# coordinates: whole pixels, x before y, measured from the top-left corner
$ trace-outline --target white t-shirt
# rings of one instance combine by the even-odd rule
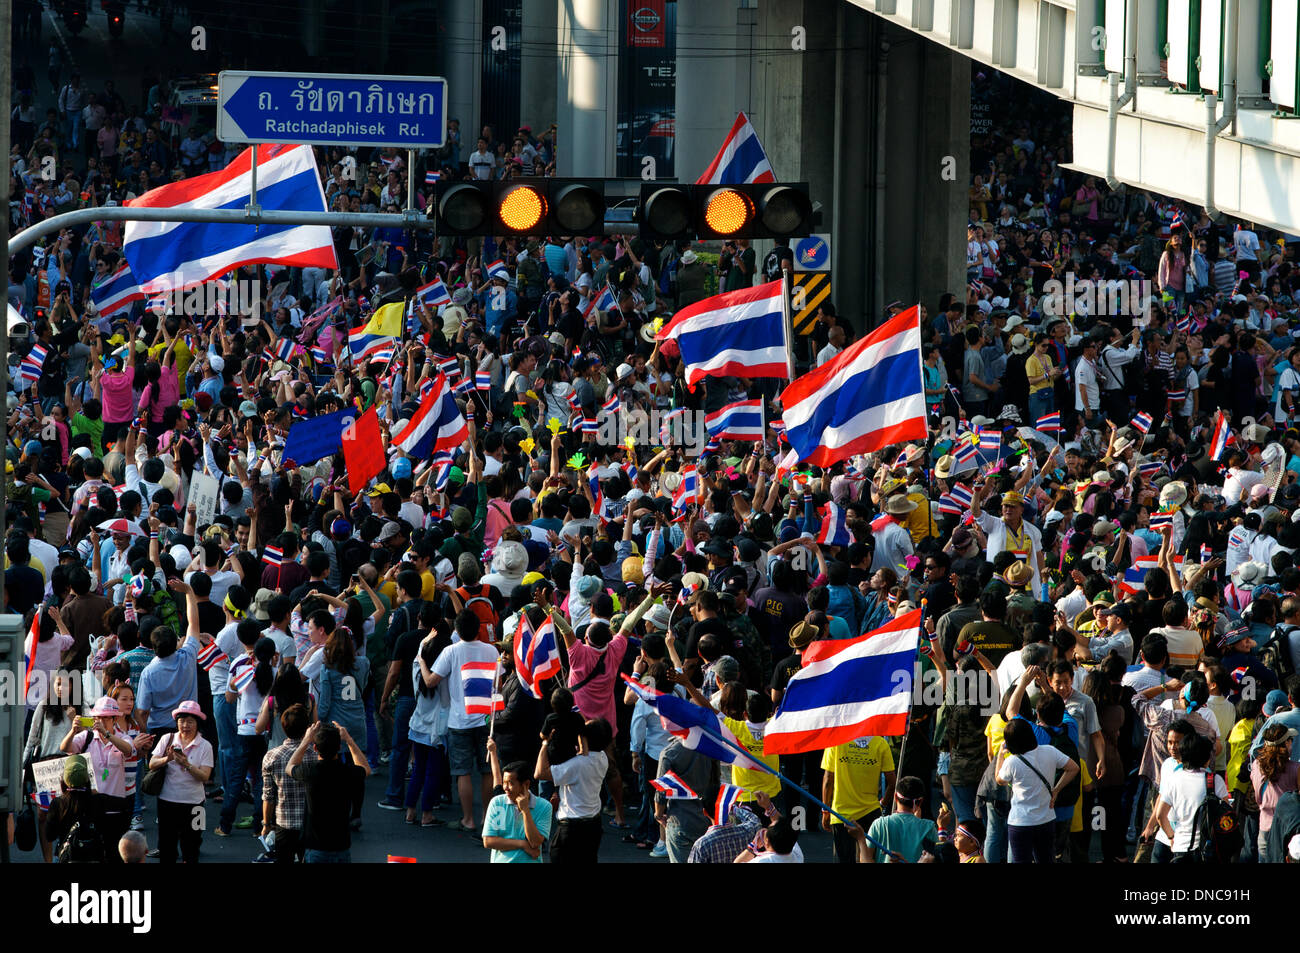
[[[1233,243],[1237,261],[1256,261],[1260,243],[1255,232],[1245,229],[1239,229],[1234,232]]]
[[[792,851],[785,855],[778,854],[774,851],[765,851],[752,858],[748,863],[804,863],[804,856],[800,846],[796,843]]]
[[[1008,825],[1025,826],[1036,826],[1055,821],[1055,812],[1051,805],[1051,794],[1048,785],[1053,784],[1057,773],[1071,763],[1069,758],[1058,749],[1049,745],[1040,744],[1037,748],[1023,755],[1009,755],[1004,761],[998,774],[999,780],[1010,782],[1012,790],[1010,811],[1007,820]],[[1041,777],[1035,775],[1028,765],[1032,765]]]
[[[1300,373],[1292,366],[1288,366],[1281,374],[1277,387],[1277,397],[1274,416],[1278,420],[1286,420],[1287,416],[1283,396],[1285,391],[1300,391]]]
[[[469,663],[489,663],[495,666],[498,658],[497,650],[490,644],[479,641],[470,642],[456,641],[440,654],[434,665],[433,672],[449,683],[450,693],[450,710],[448,728],[462,730],[481,726],[486,723],[486,714],[468,714],[465,709],[464,681],[468,674],[463,667]],[[490,680],[493,671],[485,670],[469,670],[481,677],[484,671]]]
[[[607,770],[608,760],[604,752],[591,752],[585,755],[578,755],[562,763],[551,766],[552,777],[560,793],[560,806],[557,816],[558,820],[599,817],[601,809],[600,789]],[[447,655],[448,650],[444,650],[438,661]]]
[[[230,666],[237,659],[246,654],[246,649],[239,641],[236,634],[238,625],[237,621],[226,625],[213,638],[221,652],[226,655],[226,659],[218,662],[209,670],[208,675],[211,692],[215,698],[227,690]]]
[[[203,783],[197,780],[191,772],[178,763],[172,762],[167,765],[163,786],[159,795],[161,800],[173,803],[195,805],[204,803],[206,799]],[[214,766],[214,755],[212,745],[197,733],[189,745],[182,745],[178,734],[173,733],[167,738],[161,740],[154,754],[165,754],[173,744],[181,749],[191,764],[198,768]]]
[[[239,693],[236,705],[237,735],[251,737],[256,735],[255,724],[265,697],[258,689],[255,677]],[[231,669],[232,675],[246,666],[251,666],[255,669],[258,663],[252,656],[244,655],[232,662]]]
[[[1229,505],[1239,502],[1248,495],[1253,486],[1263,481],[1263,475],[1258,472],[1234,468],[1229,468],[1227,477],[1224,482],[1223,493],[1224,499]]]
[[[1196,811],[1205,799],[1206,789],[1205,774],[1202,770],[1183,770],[1174,758],[1167,758],[1161,767],[1159,781],[1160,800],[1170,805],[1168,823],[1175,832],[1172,844],[1162,828],[1156,833],[1156,839],[1171,848],[1175,854],[1185,852],[1190,848],[1193,824]],[[1215,793],[1221,798],[1227,799],[1229,793],[1223,779],[1215,775]]]
[[[208,600],[220,607],[224,604],[225,597],[231,587],[239,583],[241,578],[233,572],[222,570],[210,575],[212,587]],[[197,570],[185,573],[184,580],[188,584]]]

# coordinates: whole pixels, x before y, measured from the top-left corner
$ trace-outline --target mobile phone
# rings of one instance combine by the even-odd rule
[[[81,728],[94,728],[94,718],[90,716],[78,716],[76,719],[77,726]]]

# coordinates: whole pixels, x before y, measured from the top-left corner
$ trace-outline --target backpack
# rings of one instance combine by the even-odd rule
[[[1183,862],[1212,863],[1233,863],[1237,861],[1244,839],[1236,813],[1231,806],[1218,797],[1214,788],[1215,774],[1207,770],[1204,774],[1206,786],[1205,799],[1195,812],[1189,850],[1179,860]]]
[[[470,595],[471,591],[467,587],[462,590],[462,595],[467,596],[464,600],[464,609],[471,611],[479,618],[480,625],[488,631],[488,637],[485,641],[495,642],[501,638],[500,627],[500,618],[493,604],[488,596],[491,586],[484,584],[480,584],[477,595]]]
[[[1259,651],[1259,657],[1263,664],[1277,676],[1280,685],[1286,678],[1295,673],[1290,646],[1290,635],[1300,630],[1298,626],[1278,624],[1269,640]]]
[[[60,846],[58,858],[60,863],[100,863],[104,861],[105,853],[102,839],[90,818],[82,818],[75,822]]]
[[[1077,745],[1070,739],[1068,730],[1062,726],[1055,730],[1049,727],[1046,729],[1051,737],[1051,746],[1060,751],[1077,764],[1080,760]],[[1061,790],[1056,799],[1055,808],[1063,808],[1073,806],[1079,798],[1082,782],[1081,772],[1068,784]]]

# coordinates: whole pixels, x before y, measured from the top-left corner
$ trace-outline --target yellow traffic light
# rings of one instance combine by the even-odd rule
[[[500,199],[499,216],[506,229],[512,232],[527,233],[537,228],[543,221],[547,213],[547,205],[545,197],[541,190],[532,186],[520,185],[505,192]]]
[[[720,235],[727,236],[738,234],[750,226],[755,216],[755,207],[752,199],[747,195],[734,189],[720,188],[710,194],[706,201],[704,211],[704,222],[709,230]]]

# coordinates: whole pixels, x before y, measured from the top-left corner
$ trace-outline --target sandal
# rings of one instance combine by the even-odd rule
[[[641,842],[632,834],[626,834],[621,839],[622,843],[629,844],[637,844],[639,847]]]
[[[609,826],[614,829],[621,830],[629,830],[632,826],[630,823],[626,822],[621,823],[611,819]]]
[[[456,819],[446,824],[446,829],[453,831],[464,832],[473,835],[478,835],[477,828],[464,826],[460,820]]]

